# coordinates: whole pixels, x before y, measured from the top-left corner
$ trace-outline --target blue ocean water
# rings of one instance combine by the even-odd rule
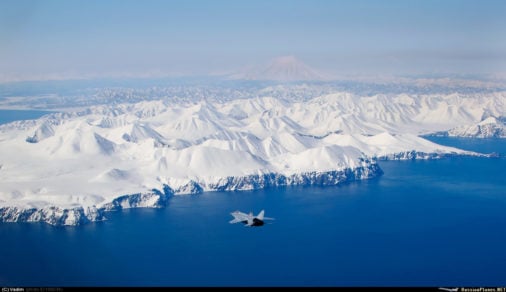
[[[318,286],[506,286],[506,231],[506,182],[504,178],[505,158],[458,157],[449,159],[425,161],[380,162],[385,174],[380,178],[332,187],[289,187],[243,192],[215,192],[198,195],[173,197],[165,209],[138,209],[108,213],[109,220],[79,227],[54,227],[41,223],[0,223],[0,286]],[[246,227],[240,224],[229,224],[230,212],[237,210],[258,212],[266,209],[266,215],[277,219],[262,227]],[[506,155],[506,140],[463,140],[446,138],[441,143],[466,146],[470,150],[489,149]]]
[[[14,121],[21,120],[25,120],[36,119],[52,112],[47,111],[35,110],[6,110],[0,109],[0,125]]]

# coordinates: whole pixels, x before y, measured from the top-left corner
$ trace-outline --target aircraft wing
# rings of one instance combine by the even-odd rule
[[[231,213],[231,215],[235,218],[232,220],[228,222],[230,223],[237,223],[245,221],[249,220],[248,219],[248,215],[239,211],[236,211]]]

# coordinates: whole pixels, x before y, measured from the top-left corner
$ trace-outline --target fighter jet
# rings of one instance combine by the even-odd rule
[[[228,222],[232,224],[235,223],[240,223],[238,222],[245,223],[247,227],[248,226],[252,227],[252,226],[256,227],[264,225],[264,220],[274,220],[274,218],[272,218],[264,217],[264,210],[263,210],[256,216],[255,217],[251,211],[249,214],[247,214],[239,211],[235,211],[230,214],[235,218],[232,220]]]

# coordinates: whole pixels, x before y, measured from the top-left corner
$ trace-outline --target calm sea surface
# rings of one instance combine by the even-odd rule
[[[380,162],[385,174],[377,179],[346,184],[336,187],[291,187],[242,192],[217,192],[171,198],[168,208],[161,209],[139,209],[108,213],[109,220],[80,227],[57,227],[36,223],[0,223],[0,286],[276,286],[506,286],[506,201],[505,158],[490,159],[466,157],[426,161]],[[475,151],[506,153],[506,140],[430,138],[434,141]],[[266,209],[266,215],[277,219],[262,227],[252,228],[227,223],[232,219],[229,213],[238,209],[246,212]]]
[[[43,115],[51,113],[50,111],[30,110],[4,110],[0,109],[0,124],[4,124],[12,121],[21,120],[25,120],[36,119],[43,116]]]

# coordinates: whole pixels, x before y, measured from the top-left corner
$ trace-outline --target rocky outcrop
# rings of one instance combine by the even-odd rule
[[[6,207],[0,208],[0,222],[45,222],[52,225],[59,226],[76,226],[85,224],[91,222],[107,220],[105,214],[108,211],[114,211],[129,208],[158,208],[166,206],[169,197],[173,195],[173,190],[165,185],[162,191],[155,189],[148,193],[126,195],[116,198],[111,202],[106,204],[99,208],[95,206],[87,207],[64,208],[55,206],[46,207],[38,209],[34,208]]]
[[[0,208],[0,220],[4,222],[45,222],[49,224],[59,226],[66,225],[75,226],[80,225],[94,221],[100,221],[105,220],[103,209],[98,209],[95,207],[82,208],[84,207],[64,208],[53,206],[41,208],[42,209],[32,208],[8,207]]]

